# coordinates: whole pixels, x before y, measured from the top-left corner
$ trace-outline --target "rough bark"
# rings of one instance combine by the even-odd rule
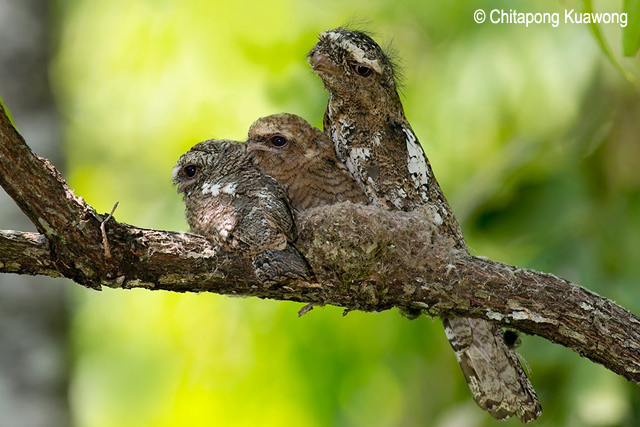
[[[421,211],[402,213],[348,203],[313,209],[298,218],[299,236],[296,246],[308,260],[316,276],[313,282],[292,281],[275,285],[263,285],[255,278],[249,260],[233,253],[225,253],[212,246],[202,237],[189,234],[137,228],[111,219],[105,223],[106,249],[100,226],[107,216],[99,214],[70,191],[60,176],[46,160],[34,156],[3,113],[0,118],[0,183],[35,224],[39,233],[1,232],[0,237],[0,271],[22,274],[39,274],[68,277],[83,285],[97,289],[101,287],[161,289],[171,291],[200,291],[341,306],[348,310],[379,311],[395,307],[411,310],[422,310],[431,315],[446,316],[452,314],[482,318],[526,333],[538,335],[565,346],[640,385],[640,319],[609,300],[576,285],[552,275],[521,269],[456,251],[452,242],[439,235]],[[20,165],[21,177],[14,175],[16,163]]]

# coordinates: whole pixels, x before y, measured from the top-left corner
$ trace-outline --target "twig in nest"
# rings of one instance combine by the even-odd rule
[[[105,258],[111,258],[111,254],[110,247],[107,237],[105,225],[107,221],[112,218],[112,216],[117,207],[119,203],[120,202],[116,202],[108,216],[102,222],[100,227],[102,235],[102,241],[104,249]]]

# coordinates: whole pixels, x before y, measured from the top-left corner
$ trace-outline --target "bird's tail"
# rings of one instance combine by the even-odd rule
[[[505,343],[502,329],[486,320],[457,317],[443,319],[446,334],[464,374],[474,399],[479,406],[488,411],[495,419],[505,419],[515,415],[525,422],[531,422],[541,415],[542,409],[536,394],[519,361],[517,352]]]

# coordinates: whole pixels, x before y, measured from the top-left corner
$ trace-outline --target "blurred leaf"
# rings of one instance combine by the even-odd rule
[[[594,22],[590,22],[589,26],[600,47],[615,68],[617,68],[622,75],[631,83],[635,83],[635,77],[623,68],[614,56],[605,40],[598,24]],[[592,0],[584,0],[584,6],[583,13],[594,13],[593,7]],[[636,2],[639,0],[633,0]]]
[[[625,0],[623,6],[623,12],[627,14],[627,26],[623,29],[622,36],[623,52],[625,56],[634,56],[640,48],[640,0]]]

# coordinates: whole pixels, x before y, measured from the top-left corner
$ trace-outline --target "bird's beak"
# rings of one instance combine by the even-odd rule
[[[326,71],[330,72],[336,69],[336,67],[327,54],[322,53],[317,50],[312,50],[307,57],[309,63],[314,71]]]
[[[247,143],[247,147],[248,151],[252,152],[259,151],[266,151],[268,152],[273,151],[268,147],[264,144],[248,141]]]
[[[181,170],[181,166],[177,164],[175,165],[172,171],[172,182],[174,185],[178,185],[179,183],[179,174]]]

